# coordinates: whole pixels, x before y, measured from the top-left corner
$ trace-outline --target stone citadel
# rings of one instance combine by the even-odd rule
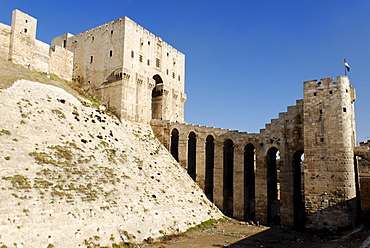
[[[356,147],[354,110],[355,92],[347,76],[303,82],[304,98],[298,101],[257,133],[241,132],[218,128],[191,125],[184,121],[184,104],[187,98],[184,91],[185,77],[185,55],[126,17],[121,18],[76,35],[67,34],[54,38],[50,47],[36,39],[36,19],[18,10],[13,10],[12,27],[0,24],[0,56],[6,59],[34,70],[54,74],[64,79],[78,81],[84,90],[100,99],[110,110],[123,120],[150,124],[156,136],[182,166],[187,169],[189,175],[204,191],[207,196],[228,216],[244,220],[257,220],[267,224],[278,224],[300,228],[335,230],[339,228],[355,227],[361,215],[361,198],[367,198],[361,191],[368,183],[366,179],[360,181],[356,155],[369,160],[370,154],[368,146]]]

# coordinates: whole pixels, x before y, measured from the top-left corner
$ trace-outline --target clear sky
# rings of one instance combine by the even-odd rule
[[[225,128],[250,132],[257,132],[273,119],[278,117],[278,112],[285,112],[290,105],[295,105],[295,101],[303,98],[303,81],[344,75],[343,59],[346,58],[352,68],[348,75],[357,93],[356,107],[357,141],[370,140],[370,104],[370,0],[364,0],[219,0],[93,0],[65,0],[61,1],[47,0],[0,0],[0,23],[11,24],[11,11],[16,8],[38,19],[37,38],[47,43],[53,38],[66,33],[76,34],[116,19],[127,16],[165,41],[186,55],[186,93],[188,97],[185,107],[185,119],[187,123]]]

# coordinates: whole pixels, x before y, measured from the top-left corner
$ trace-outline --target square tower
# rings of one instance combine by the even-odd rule
[[[19,64],[24,66],[33,64],[34,50],[36,39],[36,33],[37,19],[25,13],[15,9],[12,13],[12,20],[11,29],[10,44],[8,60],[12,61],[14,63]]]
[[[169,120],[175,122],[184,122],[184,104],[187,98],[184,92],[185,70],[185,56],[177,50],[127,17],[124,17],[76,35],[66,34],[53,39],[52,44],[64,47],[74,53],[74,79],[80,82],[85,90],[99,98],[107,107],[121,118],[127,120],[145,123],[149,123],[153,119]]]

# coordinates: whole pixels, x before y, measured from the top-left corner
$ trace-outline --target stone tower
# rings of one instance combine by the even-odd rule
[[[74,78],[79,81],[84,89],[95,96],[107,105],[107,107],[122,119],[144,123],[149,123],[152,119],[165,120],[176,122],[184,122],[184,104],[187,98],[184,92],[185,70],[185,55],[174,48],[127,17],[124,17],[76,35],[66,34],[53,39],[52,44],[66,48],[74,53]]]
[[[354,226],[356,221],[357,204],[356,189],[356,173],[354,160],[355,130],[354,111],[355,91],[350,85],[349,79],[345,76],[339,76],[336,83],[332,78],[322,79],[319,83],[317,80],[304,82],[304,183],[305,193],[304,191],[306,218],[306,228],[313,229],[323,229],[334,230],[338,228],[345,227]]]
[[[10,44],[8,60],[13,62],[13,63],[30,66],[33,62],[33,52],[35,44],[36,36],[36,32],[37,20],[29,15],[20,11],[16,9],[12,13],[12,20],[10,40]]]

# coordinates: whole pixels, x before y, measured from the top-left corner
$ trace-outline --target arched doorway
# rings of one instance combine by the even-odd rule
[[[152,91],[152,119],[162,119],[162,108],[163,88],[163,81],[161,77],[157,74],[153,76],[153,78],[155,81],[155,86]]]
[[[176,128],[172,130],[171,135],[171,139],[170,150],[171,154],[175,159],[178,163],[179,161],[178,154],[179,138],[179,133],[177,129]]]
[[[244,219],[247,220],[254,220],[255,218],[255,167],[256,169],[255,160],[255,149],[254,145],[250,144],[247,144],[244,149]]]
[[[302,193],[302,181],[303,183],[302,176],[303,152],[304,151],[300,150],[296,152],[295,151],[293,158],[293,192],[294,214],[294,226],[296,229],[300,229],[304,228],[305,223],[304,216],[305,212],[304,205],[304,196]]]
[[[206,162],[205,181],[205,193],[209,200],[213,202],[213,198],[214,178],[214,139],[212,135],[208,135],[206,139]]]
[[[223,155],[223,212],[226,216],[233,217],[233,181],[234,159],[234,145],[232,140],[228,139],[224,142]]]
[[[280,203],[279,199],[278,170],[277,166],[280,166],[280,161],[277,161],[278,149],[273,147],[268,150],[267,155],[267,212],[267,221],[269,225],[276,225],[280,224]]]
[[[196,179],[196,134],[193,132],[191,132],[188,137],[188,173],[193,180],[195,181]]]

